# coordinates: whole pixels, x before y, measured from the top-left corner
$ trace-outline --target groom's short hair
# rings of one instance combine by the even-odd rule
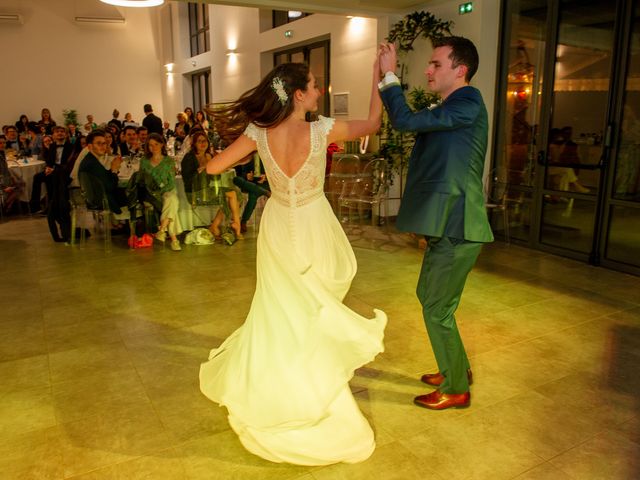
[[[472,41],[466,38],[458,36],[445,36],[432,40],[432,44],[433,48],[448,46],[452,49],[451,53],[449,57],[452,61],[453,68],[464,64],[467,68],[467,72],[464,79],[468,83],[477,71],[479,63],[479,56],[476,48]]]

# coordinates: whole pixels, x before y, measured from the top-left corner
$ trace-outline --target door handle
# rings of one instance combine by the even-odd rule
[[[537,161],[539,165],[546,165],[547,163],[547,158],[546,151],[542,150],[540,150],[537,155]]]

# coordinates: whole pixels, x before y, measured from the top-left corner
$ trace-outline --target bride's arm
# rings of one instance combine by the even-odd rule
[[[382,102],[379,94],[378,83],[380,77],[379,58],[377,53],[373,67],[372,84],[370,106],[369,115],[367,120],[360,120],[346,121],[336,120],[333,127],[328,136],[328,143],[343,140],[348,140],[375,133],[379,130],[381,124],[382,108]]]
[[[242,134],[228,147],[207,162],[206,168],[207,174],[219,174],[243,160],[251,153],[256,150],[256,142],[248,137],[244,134]]]

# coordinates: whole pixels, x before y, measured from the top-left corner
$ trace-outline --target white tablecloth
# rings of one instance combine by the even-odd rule
[[[30,202],[33,183],[33,177],[38,173],[44,170],[45,162],[40,160],[35,160],[29,159],[26,163],[22,160],[12,161],[8,161],[9,168],[23,180],[25,184],[24,189],[18,199],[23,202]],[[43,195],[46,191],[43,187],[42,191]]]

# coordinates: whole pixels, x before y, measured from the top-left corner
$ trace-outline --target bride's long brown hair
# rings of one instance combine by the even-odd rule
[[[306,91],[309,80],[309,66],[302,63],[286,63],[277,66],[270,73],[266,75],[258,85],[244,93],[234,102],[223,106],[210,104],[204,109],[213,119],[213,127],[223,141],[228,145],[240,136],[249,123],[254,122],[258,127],[269,128],[274,127],[283,121],[292,113],[294,106],[292,98],[296,90]],[[280,79],[287,95],[286,101],[282,103],[273,86],[273,82],[276,77]]]

